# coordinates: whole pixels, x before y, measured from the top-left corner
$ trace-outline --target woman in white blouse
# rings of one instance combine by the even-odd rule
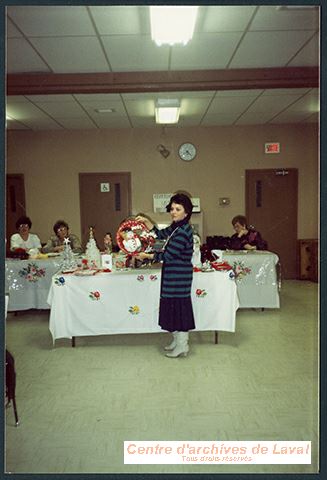
[[[30,229],[32,225],[30,218],[26,216],[21,216],[16,222],[16,228],[18,231],[18,233],[12,235],[10,241],[10,247],[11,251],[15,251],[17,249],[24,249],[27,253],[31,249],[41,249],[41,243],[39,237],[35,234],[30,233]]]

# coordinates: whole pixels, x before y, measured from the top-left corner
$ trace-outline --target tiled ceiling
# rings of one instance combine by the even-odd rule
[[[7,6],[7,74],[78,74],[127,72],[190,71],[243,69],[256,68],[319,67],[319,7],[235,6],[200,6],[193,39],[185,46],[156,46],[150,36],[149,6]],[[180,126],[244,125],[318,122],[319,112],[319,88],[299,88],[237,89],[194,91],[118,93],[82,93],[7,95],[7,129],[44,130],[53,129],[57,130],[156,127],[154,116],[155,101],[159,98],[179,98],[181,103]],[[98,112],[110,108],[111,112]]]

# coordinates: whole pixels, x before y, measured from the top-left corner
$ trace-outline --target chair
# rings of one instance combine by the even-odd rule
[[[10,406],[10,402],[12,401],[15,419],[15,426],[17,427],[19,424],[18,414],[17,411],[15,395],[16,385],[16,380],[15,363],[14,358],[10,352],[6,348],[6,371],[5,375],[6,379],[6,398],[7,400],[6,407]]]

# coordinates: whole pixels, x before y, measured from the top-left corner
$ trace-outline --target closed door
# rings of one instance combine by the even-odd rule
[[[131,214],[131,186],[130,173],[79,173],[80,203],[82,243],[85,246],[89,238],[89,229],[91,225],[94,229],[94,235],[99,248],[103,250],[103,237],[107,231],[112,232],[114,243],[116,233],[121,222]]]
[[[292,279],[297,278],[297,231],[298,197],[298,173],[297,169],[287,168],[279,169],[246,170],[246,214],[248,223],[253,225],[261,233],[263,237],[268,243],[268,249],[273,252],[277,253],[280,259],[282,271],[282,278],[287,279]]]
[[[11,235],[16,232],[16,222],[21,215],[26,215],[25,197],[24,176],[23,174],[7,174],[6,177],[6,231],[7,245],[8,247]]]

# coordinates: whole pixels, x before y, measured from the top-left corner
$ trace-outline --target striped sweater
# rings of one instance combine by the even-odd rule
[[[162,277],[161,282],[161,298],[185,298],[190,297],[193,274],[192,258],[193,252],[193,230],[189,223],[185,223],[174,230],[172,225],[164,229],[160,230],[156,227],[153,227],[159,239],[168,239],[164,252],[155,254],[155,261],[163,261]]]

